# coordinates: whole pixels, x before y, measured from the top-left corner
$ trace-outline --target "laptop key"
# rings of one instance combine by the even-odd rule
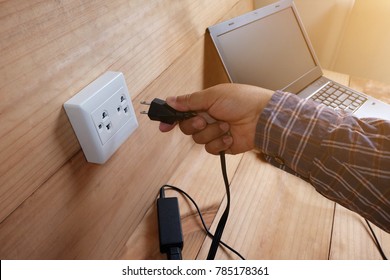
[[[327,95],[328,94],[331,94],[335,92],[337,90],[334,88],[330,88],[326,90]]]
[[[342,102],[349,97],[348,96],[348,95],[344,93],[345,94],[343,94],[338,97],[338,101],[339,100]]]
[[[345,101],[344,99],[343,105],[348,106],[351,104],[352,104],[352,100],[350,99],[346,99]]]
[[[339,90],[338,90],[333,93],[335,96],[339,96],[343,93]]]

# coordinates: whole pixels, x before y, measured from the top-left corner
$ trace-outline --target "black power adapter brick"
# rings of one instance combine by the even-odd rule
[[[183,245],[183,238],[180,217],[178,201],[176,197],[165,198],[164,187],[160,188],[160,196],[157,202],[160,248],[160,252],[167,254],[168,259],[178,260],[182,259],[181,252]],[[204,222],[203,218],[201,218],[205,230],[212,239],[212,243],[207,257],[208,261],[214,259],[219,245],[222,244],[242,259],[245,260],[237,251],[220,240],[229,214],[230,204],[230,195],[229,184],[226,169],[225,152],[220,152],[221,165],[227,196],[227,203],[226,208],[219,221],[214,235],[209,231]],[[194,117],[198,114],[192,111],[186,112],[180,112],[171,107],[163,100],[156,98],[150,103],[143,101],[140,104],[149,105],[149,111],[142,111],[141,114],[147,114],[151,120],[164,122],[170,124]],[[375,240],[375,243],[383,259],[388,260],[385,255],[375,234],[367,220],[365,220]],[[201,217],[200,211],[194,200],[183,191],[173,186],[165,185],[175,189],[188,197],[195,205]],[[208,124],[214,121],[208,114]]]
[[[181,252],[183,245],[183,238],[180,217],[179,206],[177,197],[172,197],[166,198],[162,188],[160,191],[160,196],[157,201],[158,224],[159,232],[160,252],[166,254],[168,259],[175,260],[182,260]]]
[[[182,259],[181,252],[183,245],[183,240],[178,201],[176,197],[165,198],[164,189],[160,188],[160,196],[157,201],[158,221],[159,230],[160,252],[162,253],[166,253],[169,259]],[[147,114],[151,120],[158,121],[169,124],[173,124],[193,117],[197,115],[197,112],[190,111],[184,112],[178,111],[171,107],[163,100],[156,98],[151,103],[143,101],[140,104],[148,105],[150,106],[148,111],[142,111],[141,114]],[[227,203],[226,208],[218,223],[217,228],[213,237],[209,252],[207,258],[209,260],[214,259],[218,248],[219,244],[225,244],[220,240],[228,217],[230,205],[230,194],[229,185],[226,169],[225,152],[220,152],[221,165],[227,196]],[[209,123],[216,122],[207,114],[203,116],[208,118],[205,120]],[[206,229],[207,233],[209,234],[207,227]]]

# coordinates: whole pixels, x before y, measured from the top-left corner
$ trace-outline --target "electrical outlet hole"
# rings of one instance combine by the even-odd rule
[[[103,127],[103,124],[100,123],[98,126],[98,128],[100,131]]]
[[[124,110],[125,113],[128,113],[129,109],[128,107],[125,107]]]
[[[110,123],[106,125],[106,129],[109,131],[112,127],[112,124]]]
[[[102,119],[105,119],[108,115],[109,114],[105,111],[103,111],[102,115]]]
[[[121,98],[121,102],[125,101],[125,98],[122,94]]]

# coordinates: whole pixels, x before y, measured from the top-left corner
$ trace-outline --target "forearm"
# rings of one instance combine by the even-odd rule
[[[255,142],[257,148],[267,155],[274,157],[306,179],[323,195],[360,214],[390,233],[390,123],[378,120],[362,121],[352,116],[343,114],[308,100],[301,99],[294,95],[277,92],[263,112],[259,119]]]

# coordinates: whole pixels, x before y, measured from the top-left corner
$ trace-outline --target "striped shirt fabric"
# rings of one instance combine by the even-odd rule
[[[360,119],[342,111],[336,111],[325,106],[308,99],[302,99],[293,94],[277,91],[273,96],[261,115],[257,125],[255,142],[256,146],[265,156],[268,161],[289,172],[293,173],[310,182],[319,193],[366,218],[384,230],[390,233],[390,122],[378,119]]]

